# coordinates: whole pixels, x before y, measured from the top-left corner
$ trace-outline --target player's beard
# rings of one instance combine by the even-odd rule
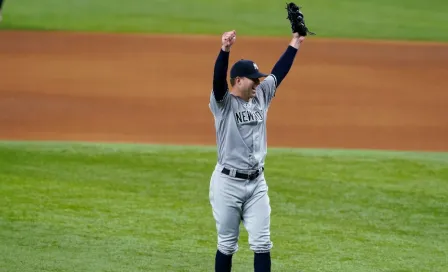
[[[246,97],[249,99],[255,97],[255,91],[252,86],[246,90]]]
[[[251,96],[251,98],[256,96],[256,89],[258,85],[256,84],[254,84],[249,88],[248,92],[250,98]]]
[[[251,98],[256,96],[256,89],[250,89],[250,96]]]

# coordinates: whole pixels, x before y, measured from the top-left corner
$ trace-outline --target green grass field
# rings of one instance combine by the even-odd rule
[[[286,20],[285,1],[257,0],[229,0],[225,1],[193,0],[189,1],[183,0],[133,0],[129,1],[113,0],[25,0],[17,1],[5,0],[4,22],[0,23],[0,28],[9,29],[26,29],[137,32],[197,34],[220,34],[224,31],[235,29],[242,35],[277,35],[284,36],[290,34],[289,22]],[[303,0],[295,2],[302,6],[309,27],[321,37],[368,38],[448,41],[448,17],[446,13],[448,9],[448,0],[429,0],[424,2],[413,0],[341,0],[337,1],[329,0],[314,1],[310,0]]]
[[[216,247],[215,228],[208,199],[209,178],[216,159],[215,148],[126,145],[1,142],[0,150],[0,271],[16,272],[39,271],[211,271]],[[266,177],[269,185],[272,209],[273,271],[318,271],[339,272],[382,271],[443,272],[447,269],[448,225],[448,153],[404,153],[392,152],[271,149],[268,154]],[[240,249],[234,259],[235,271],[252,271],[252,254],[248,249],[246,232],[243,228]]]
[[[71,271],[95,272],[104,271],[212,271],[216,244],[215,225],[208,200],[209,179],[216,160],[215,148],[190,147],[22,142],[0,142],[0,272]],[[267,160],[266,176],[269,187],[272,207],[273,271],[342,272],[448,272],[448,153],[270,149]],[[219,1],[201,0],[133,0],[128,2],[115,0],[4,0],[4,18],[0,29],[56,30],[193,34],[220,34],[226,30],[237,29],[239,35],[288,36],[290,32],[283,1],[260,0]],[[296,3],[303,6],[308,26],[322,37],[448,41],[448,0],[431,0],[423,3],[415,0],[362,0],[318,1],[304,0]],[[240,250],[234,258],[234,271],[251,271],[253,256],[247,245],[247,234],[242,226]]]

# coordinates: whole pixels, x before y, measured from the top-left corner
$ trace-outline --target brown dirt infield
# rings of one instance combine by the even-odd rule
[[[64,140],[202,144],[215,144],[213,121],[208,105],[214,61],[220,46],[220,37],[161,36],[0,31],[0,138],[27,140]],[[327,40],[311,37],[305,42],[287,78],[279,89],[270,110],[268,122],[269,146],[281,146],[323,148],[363,148],[372,149],[448,151],[448,44],[436,44]],[[231,54],[231,63],[240,58],[254,59],[262,71],[269,72],[288,44],[289,38],[258,38],[239,36]]]

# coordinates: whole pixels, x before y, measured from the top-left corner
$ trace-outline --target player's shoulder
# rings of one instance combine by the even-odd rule
[[[263,79],[257,87],[257,90],[262,90],[260,91],[266,90],[266,88],[274,87],[274,89],[277,83],[277,80],[274,74],[269,74],[268,76]]]
[[[210,95],[209,106],[210,110],[212,111],[215,116],[222,116],[227,115],[231,106],[232,102],[232,97],[229,92],[226,92],[223,97],[221,97],[217,98],[212,91]]]
[[[276,84],[277,80],[276,76],[274,74],[270,74],[262,81],[265,82],[269,83],[274,82],[272,83]]]

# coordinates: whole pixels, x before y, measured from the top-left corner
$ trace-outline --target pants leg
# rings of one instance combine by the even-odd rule
[[[239,228],[242,215],[242,203],[244,195],[244,182],[235,179],[224,175],[214,170],[210,183],[209,197],[212,208],[214,218],[216,222],[218,249],[222,254],[231,255],[237,252],[238,248]]]
[[[248,232],[250,249],[256,253],[265,253],[269,252],[273,246],[273,244],[270,239],[270,216],[271,212],[270,201],[268,194],[268,187],[264,175],[260,175],[257,179],[248,183],[248,190],[251,192],[250,196],[243,206],[243,224]]]

